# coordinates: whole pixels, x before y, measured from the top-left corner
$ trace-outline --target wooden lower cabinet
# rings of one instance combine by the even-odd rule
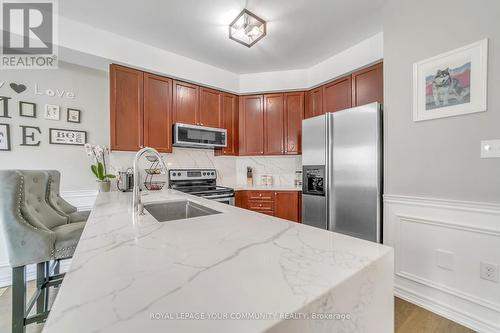
[[[295,222],[301,222],[301,209],[300,205],[301,199],[301,192],[297,191],[276,191],[268,190],[256,191],[250,190],[248,191],[236,191],[235,196],[235,205],[238,207],[248,209],[257,212],[281,218]]]
[[[299,215],[299,192],[295,191],[294,192],[282,191],[275,191],[274,194],[274,216],[288,220],[296,222],[300,222]]]

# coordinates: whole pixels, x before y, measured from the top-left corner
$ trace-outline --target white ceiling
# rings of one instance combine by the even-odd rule
[[[59,15],[102,29],[239,74],[283,70],[307,68],[377,33],[382,31],[381,8],[385,0],[190,0],[65,0],[59,2]],[[267,35],[250,49],[233,41],[228,38],[228,25],[238,14],[245,7],[268,22]]]

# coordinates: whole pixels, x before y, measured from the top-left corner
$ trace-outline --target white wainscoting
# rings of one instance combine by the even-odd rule
[[[394,195],[384,195],[384,243],[395,248],[395,294],[400,297],[480,332],[500,332],[500,283],[488,281],[480,278],[480,261],[500,265],[500,204],[448,200]],[[437,265],[437,250],[451,254],[452,260],[443,268]]]
[[[84,190],[82,191],[67,191],[61,192],[61,196],[71,204],[78,208],[79,211],[91,210],[97,196],[97,191],[91,190]],[[11,268],[8,264],[6,249],[1,241],[0,248],[0,287],[3,287],[11,285]],[[26,273],[28,281],[36,277],[35,265],[31,265],[27,267]],[[61,270],[64,271],[69,267],[69,261],[64,261],[61,266]],[[2,232],[0,228],[0,239],[4,240]]]

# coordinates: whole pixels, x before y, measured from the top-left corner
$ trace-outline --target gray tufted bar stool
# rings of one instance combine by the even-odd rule
[[[64,274],[51,275],[50,260],[56,260],[56,266],[59,259],[70,258],[73,254],[86,222],[68,223],[69,218],[60,214],[47,203],[46,196],[50,173],[42,171],[0,170],[0,221],[3,231],[8,254],[9,264],[13,268],[12,279],[12,333],[18,333],[25,332],[25,326],[35,322],[44,322],[49,312],[48,303],[49,287],[59,285],[62,281]],[[37,264],[37,292],[26,305],[26,265]],[[29,316],[28,315],[36,303],[36,314]]]
[[[90,211],[86,211],[78,212],[76,207],[73,206],[63,199],[60,195],[60,178],[61,180],[60,172],[56,170],[49,170],[45,172],[48,172],[49,180],[47,188],[47,200],[50,205],[60,214],[69,218],[69,223],[80,222],[86,222],[89,216]]]

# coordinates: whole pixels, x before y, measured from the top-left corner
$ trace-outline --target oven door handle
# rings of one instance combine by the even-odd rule
[[[233,195],[229,195],[226,194],[222,195],[215,195],[201,196],[202,198],[209,199],[227,198],[232,198],[235,196]]]

